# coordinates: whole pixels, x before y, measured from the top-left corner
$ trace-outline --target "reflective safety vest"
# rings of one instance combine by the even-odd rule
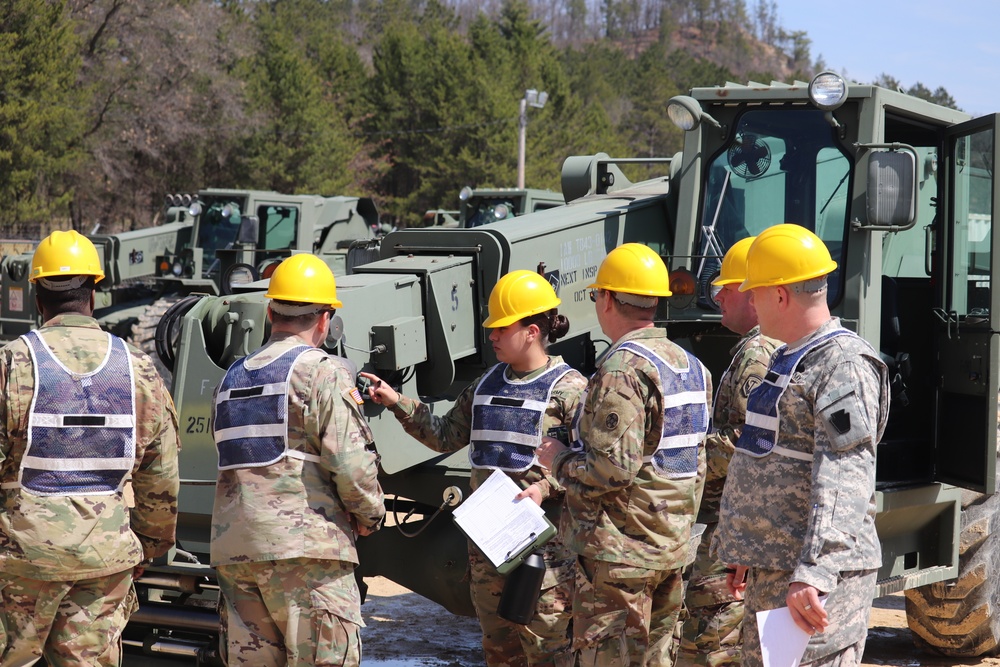
[[[627,341],[616,348],[613,353],[624,350],[642,357],[648,361],[656,368],[663,397],[663,413],[661,436],[656,451],[642,459],[645,464],[650,464],[659,475],[673,479],[690,478],[698,473],[698,449],[704,442],[710,426],[710,418],[706,395],[706,370],[698,359],[685,351],[688,359],[688,368],[678,368],[673,366],[648,347],[635,341]],[[584,449],[579,427],[587,397],[583,396],[573,424],[571,448],[578,451]]]
[[[792,349],[782,346],[775,351],[770,365],[761,384],[754,388],[750,393],[747,403],[746,423],[736,444],[736,448],[754,457],[766,456],[772,452],[797,459],[811,461],[812,455],[776,445],[777,435],[780,426],[778,414],[778,404],[789,383],[796,368],[803,357],[816,347],[837,336],[853,334],[848,329],[838,328],[805,343],[799,347]]]
[[[506,377],[507,364],[498,364],[486,373],[476,388],[473,404],[469,456],[472,467],[483,469],[498,469],[510,472],[521,472],[529,469],[535,460],[535,449],[541,444],[544,415],[549,405],[553,388],[560,379],[572,370],[568,364],[561,363],[529,381],[510,381]]]
[[[21,488],[28,494],[40,496],[110,495],[121,491],[135,464],[136,444],[135,388],[132,359],[124,341],[108,333],[108,352],[96,370],[82,374],[73,373],[57,358],[39,334],[32,331],[21,337],[27,344],[33,361],[34,391],[28,414],[27,447],[21,461],[17,482],[3,484],[3,488]]]
[[[297,345],[259,368],[251,369],[246,364],[260,353],[255,353],[233,364],[227,372],[218,391],[214,407],[213,430],[219,457],[218,470],[269,466],[286,457],[319,462],[320,456],[289,449],[287,417],[289,380],[294,366],[301,356],[316,349],[307,345]]]

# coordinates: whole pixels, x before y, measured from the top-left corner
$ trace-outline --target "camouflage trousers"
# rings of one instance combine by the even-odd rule
[[[99,578],[66,582],[42,581],[0,574],[0,598],[3,604],[0,619],[0,665],[30,665],[44,657],[50,667],[117,666],[121,664],[121,635],[129,617],[138,607],[132,580],[132,568],[119,573]]]
[[[729,602],[722,604],[688,608],[687,618],[684,622],[677,659],[677,667],[736,667],[741,664],[741,642],[740,635],[744,614],[743,602]]]
[[[361,659],[360,627],[364,624],[360,614],[360,595],[354,575],[354,565],[340,561],[298,558],[283,560],[221,565],[216,569],[221,591],[220,614],[222,621],[221,651],[228,665],[266,665],[273,667],[311,665],[334,666],[358,666]]]
[[[825,631],[812,636],[801,661],[802,666],[808,664],[812,667],[851,667],[860,663],[868,633],[868,621],[875,592],[876,570],[841,572],[836,586],[823,606],[828,615],[829,625]],[[786,597],[793,572],[750,568],[745,595],[746,614],[743,633],[743,667],[764,667],[755,612],[787,606]]]
[[[743,603],[731,595],[726,584],[726,565],[710,556],[710,545],[717,523],[710,522],[701,536],[694,563],[690,566],[688,583],[685,595],[685,608],[688,616],[684,621],[678,656],[678,667],[734,667],[741,664],[741,648],[740,631],[744,614]]]
[[[675,631],[683,602],[683,583],[680,569],[656,570],[628,566],[580,557],[577,584],[573,607],[573,647],[577,665],[588,667],[670,667],[674,663],[676,650]]]
[[[548,568],[534,616],[529,625],[519,625],[501,618],[497,613],[500,598],[506,578],[477,550],[470,547],[469,554],[471,595],[483,633],[482,642],[486,664],[490,667],[569,667],[572,663],[570,630],[571,610],[576,567],[572,556],[564,564]],[[546,557],[548,567],[552,559]],[[550,550],[547,544],[546,556]]]

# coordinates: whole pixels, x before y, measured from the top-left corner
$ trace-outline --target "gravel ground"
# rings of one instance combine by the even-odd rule
[[[368,598],[362,609],[367,626],[363,631],[364,655],[363,665],[373,667],[477,667],[483,665],[479,628],[475,619],[452,615],[441,607],[384,578],[366,579],[369,586]],[[869,634],[863,665],[867,667],[890,665],[896,667],[1000,666],[1000,658],[990,657],[977,660],[960,660],[931,656],[921,652],[914,647],[907,627],[902,593],[875,600],[871,617]]]
[[[385,578],[375,577],[364,580],[369,586],[362,612],[366,625],[362,630],[363,654],[362,664],[366,667],[471,667],[484,665],[480,629],[476,618],[455,616],[436,603],[432,602]]]

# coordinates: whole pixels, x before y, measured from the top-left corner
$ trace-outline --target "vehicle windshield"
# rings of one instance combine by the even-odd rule
[[[203,277],[210,278],[219,271],[220,263],[216,256],[216,250],[233,248],[246,204],[246,198],[237,196],[208,195],[200,198],[203,209],[200,219],[197,245],[203,249]]]
[[[704,289],[717,274],[724,254],[736,242],[774,225],[789,222],[801,225],[813,231],[825,242],[838,266],[829,281],[829,303],[836,303],[842,291],[840,276],[844,260],[850,182],[851,162],[835,141],[834,130],[820,111],[813,109],[769,109],[748,111],[741,116],[730,143],[710,161],[702,202],[701,228],[695,250],[699,283]]]
[[[515,217],[516,213],[515,201],[511,198],[480,198],[472,197],[465,203],[466,221],[465,227],[470,228]]]

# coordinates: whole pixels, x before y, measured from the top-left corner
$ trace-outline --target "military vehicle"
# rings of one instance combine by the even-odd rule
[[[550,190],[507,188],[480,188],[476,189],[466,186],[459,193],[460,206],[459,210],[433,209],[424,213],[424,227],[472,228],[563,205],[565,201],[561,194]]]
[[[343,322],[327,349],[377,373],[407,395],[420,396],[440,415],[459,391],[496,360],[484,329],[488,295],[498,278],[511,269],[537,269],[557,286],[571,334],[550,349],[587,374],[607,346],[586,291],[606,253],[623,242],[640,242],[660,252],[670,269],[673,296],[662,301],[656,318],[678,342],[694,351],[717,376],[726,367],[735,337],[721,326],[709,284],[730,244],[775,224],[793,222],[814,230],[828,245],[839,267],[830,277],[829,301],[835,315],[875,346],[891,366],[893,395],[889,425],[878,451],[877,524],[883,551],[879,594],[907,590],[907,613],[918,644],[950,655],[970,656],[997,651],[1000,617],[993,609],[1000,586],[995,486],[1000,314],[1000,236],[990,230],[1000,199],[995,183],[998,114],[972,120],[965,114],[887,89],[846,83],[839,75],[824,72],[811,81],[699,88],[671,100],[666,111],[685,134],[683,151],[667,159],[614,159],[604,154],[571,157],[563,164],[562,187],[568,204],[494,225],[467,228],[401,230],[383,238],[377,260],[338,280]],[[268,334],[261,282],[227,297],[205,297],[170,315],[182,332],[176,342],[173,391],[184,437],[178,556],[139,581],[144,603],[131,628],[150,647],[166,628],[174,631],[170,642],[196,648],[215,618],[205,609],[192,619],[190,605],[213,581],[207,558],[216,455],[209,428],[212,392],[230,363],[260,346]],[[464,452],[439,456],[405,436],[393,417],[371,402],[364,405],[381,453],[381,478],[396,525],[360,541],[362,576],[384,575],[456,612],[470,612],[465,572],[465,542],[447,516],[467,490],[468,462]],[[633,164],[662,165],[662,177],[632,183],[625,174]]]
[[[163,314],[183,296],[191,293],[224,294],[231,292],[235,283],[257,280],[262,270],[294,251],[314,252],[324,258],[338,274],[347,272],[346,255],[351,241],[366,242],[374,237],[379,217],[374,202],[368,198],[280,194],[275,192],[207,189],[194,194],[167,195],[162,225],[111,235],[89,235],[103,260],[106,277],[96,291],[95,314],[102,326],[152,352],[154,330]],[[12,339],[40,325],[40,314],[35,310],[33,285],[28,282],[32,253],[4,257],[0,270],[3,280],[3,298],[0,307],[0,338]]]

